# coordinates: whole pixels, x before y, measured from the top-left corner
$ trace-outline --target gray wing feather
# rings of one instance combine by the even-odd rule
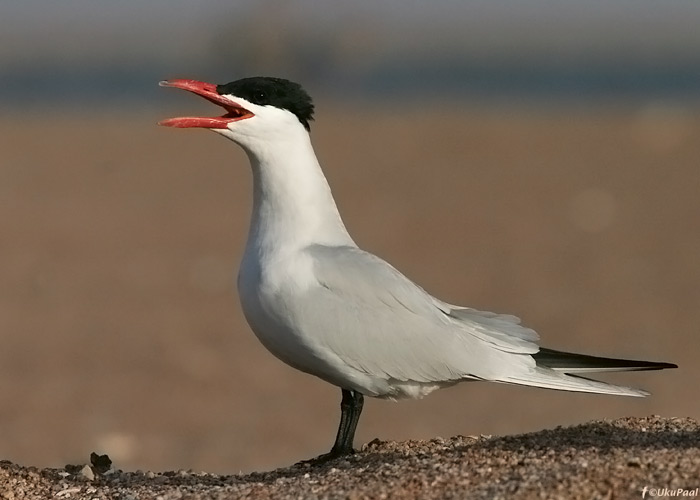
[[[511,315],[493,313],[439,302],[435,299],[441,309],[451,316],[468,324],[475,323],[481,327],[483,340],[494,343],[500,348],[509,352],[524,353],[532,353],[537,351],[536,343],[539,339],[538,334],[532,329],[522,326],[518,317]]]
[[[367,373],[380,374],[398,380],[422,382],[449,381],[470,378],[498,379],[535,363],[530,356],[511,356],[537,352],[538,346],[531,341],[538,338],[533,331],[519,325],[517,318],[454,306],[438,301],[383,260],[355,247],[329,247],[314,245],[307,250],[312,259],[314,274],[319,286],[310,288],[303,302],[315,310],[303,315],[303,321],[322,336],[321,342],[347,364]]]

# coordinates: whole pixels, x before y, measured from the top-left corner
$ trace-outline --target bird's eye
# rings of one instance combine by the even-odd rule
[[[267,102],[267,96],[266,92],[259,90],[255,92],[254,97],[255,101],[259,104],[263,104]]]

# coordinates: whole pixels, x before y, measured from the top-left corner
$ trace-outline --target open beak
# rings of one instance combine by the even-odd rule
[[[226,129],[228,123],[237,121],[252,117],[254,114],[226,97],[218,94],[216,90],[217,86],[213,84],[193,80],[183,79],[176,79],[158,82],[160,86],[177,88],[189,91],[198,95],[217,105],[222,107],[227,111],[224,115],[217,117],[179,117],[162,120],[158,124],[164,126],[180,128],[197,128]]]

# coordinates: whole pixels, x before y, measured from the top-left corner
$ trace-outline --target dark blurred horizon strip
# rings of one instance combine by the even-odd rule
[[[700,102],[700,64],[651,66],[636,64],[519,64],[501,65],[461,60],[422,62],[406,61],[392,62],[361,72],[349,72],[342,69],[325,67],[322,71],[307,69],[290,74],[271,73],[271,76],[280,76],[298,80],[314,94],[337,100],[376,102],[400,102],[418,98],[424,102],[475,101],[509,100],[519,102],[562,104],[615,100],[624,104],[649,101]],[[233,64],[230,71],[204,66],[190,66],[176,70],[169,65],[148,64],[135,66],[30,67],[0,68],[0,103],[6,110],[73,107],[144,107],[159,106],[171,98],[171,94],[158,89],[158,80],[175,77],[195,78],[220,83],[261,72]]]

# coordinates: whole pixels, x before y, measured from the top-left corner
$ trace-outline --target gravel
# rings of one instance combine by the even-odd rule
[[[92,454],[89,464],[68,465],[63,469],[38,469],[0,460],[0,498],[9,500],[37,498],[82,499],[160,500],[252,498],[257,499],[360,499],[441,498],[498,499],[502,498],[633,499],[660,497],[681,496],[698,497],[700,485],[700,425],[694,419],[651,417],[599,421],[514,436],[459,436],[448,439],[437,438],[428,441],[386,442],[374,439],[353,456],[319,465],[299,464],[269,472],[224,476],[192,471],[153,472],[147,471],[125,472],[112,468],[108,457]]]

